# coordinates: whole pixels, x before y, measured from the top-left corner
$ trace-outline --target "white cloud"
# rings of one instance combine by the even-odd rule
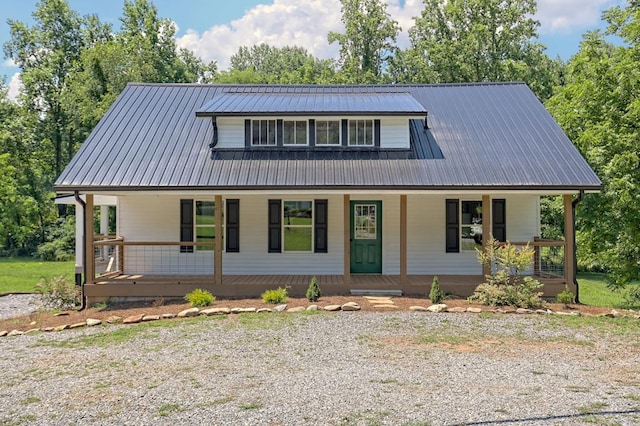
[[[589,27],[595,27],[600,21],[602,11],[618,4],[623,4],[624,0],[538,0],[538,12],[535,17],[541,22],[540,33],[567,33],[576,30],[583,30]]]
[[[243,17],[226,25],[215,26],[201,34],[190,29],[181,37],[176,38],[178,46],[190,49],[204,61],[216,60],[220,69],[228,69],[231,55],[235,53],[240,46],[250,46],[263,43],[278,47],[293,45],[304,47],[314,56],[325,59],[336,58],[339,51],[338,43],[328,44],[327,35],[330,31],[344,32],[344,28],[341,22],[341,5],[339,0],[274,0],[272,4],[258,5],[245,13]],[[413,25],[412,17],[418,15],[422,8],[422,0],[405,0],[404,8],[400,4],[400,0],[386,0],[389,5],[388,10],[392,18],[398,21],[404,32],[398,39],[399,47],[407,47],[409,43],[407,30]]]
[[[4,62],[2,63],[2,67],[17,67],[17,64],[10,58],[6,58]]]
[[[20,77],[20,73],[15,73],[11,78],[8,87],[7,97],[9,100],[16,101],[19,95],[22,90],[23,85]]]

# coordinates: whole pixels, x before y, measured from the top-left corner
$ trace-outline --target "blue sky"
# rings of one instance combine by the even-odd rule
[[[160,16],[172,19],[178,26],[177,41],[179,46],[188,48],[206,61],[215,60],[221,69],[227,68],[230,56],[241,46],[264,42],[275,46],[298,45],[305,47],[310,53],[322,58],[335,57],[338,50],[336,45],[329,45],[326,40],[328,31],[341,31],[339,0],[154,0]],[[625,0],[538,0],[538,13],[535,17],[542,23],[539,31],[540,41],[545,44],[549,55],[568,59],[578,50],[582,34],[590,29],[603,28],[600,18],[602,11],[616,4],[626,4]],[[2,13],[0,17],[0,43],[4,44],[10,37],[7,19],[23,21],[30,25],[33,21],[31,15],[36,8],[37,0],[0,0]],[[109,22],[117,27],[124,0],[68,0],[71,8],[82,14],[97,13],[102,21]],[[422,6],[421,0],[385,0],[388,4],[388,11],[400,24],[403,31],[397,42],[402,48],[408,45],[407,29],[412,25],[412,17],[420,13]],[[17,75],[19,69],[3,58],[0,64],[0,77],[4,75],[13,90],[17,88]]]

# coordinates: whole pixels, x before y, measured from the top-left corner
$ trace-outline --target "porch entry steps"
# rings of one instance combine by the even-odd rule
[[[397,297],[402,296],[402,290],[396,289],[351,289],[349,294],[356,296],[395,296]]]

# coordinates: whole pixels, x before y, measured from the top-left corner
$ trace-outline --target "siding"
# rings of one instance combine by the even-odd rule
[[[410,149],[409,122],[408,118],[381,118],[381,144],[380,148],[393,149]]]
[[[236,117],[217,117],[218,135],[218,143],[215,149],[241,148],[245,148],[244,133],[244,118]]]

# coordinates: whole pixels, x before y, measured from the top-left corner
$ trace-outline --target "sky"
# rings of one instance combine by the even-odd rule
[[[228,68],[231,55],[237,51],[239,47],[265,43],[275,46],[296,45],[304,47],[314,56],[325,59],[337,57],[338,51],[337,43],[329,45],[326,35],[331,31],[343,32],[339,0],[152,0],[158,9],[159,16],[170,19],[176,23],[178,30],[176,36],[178,46],[188,48],[206,62],[213,60],[217,62],[220,70]],[[547,46],[547,55],[567,60],[578,51],[582,36],[586,31],[605,28],[600,18],[603,11],[612,6],[626,4],[625,0],[538,0],[539,41]],[[36,8],[37,0],[0,0],[0,44],[4,44],[10,37],[8,19],[24,22],[29,26],[33,25],[32,13]],[[111,23],[117,29],[125,0],[68,0],[71,8],[81,14],[97,14],[102,21]],[[408,30],[413,24],[413,17],[419,15],[422,9],[422,0],[384,0],[388,5],[388,11],[393,19],[398,21],[403,31],[398,39],[398,44],[402,49],[409,46]],[[19,89],[19,68],[3,56],[0,66],[0,78],[4,76],[9,87],[9,96],[14,99]]]

